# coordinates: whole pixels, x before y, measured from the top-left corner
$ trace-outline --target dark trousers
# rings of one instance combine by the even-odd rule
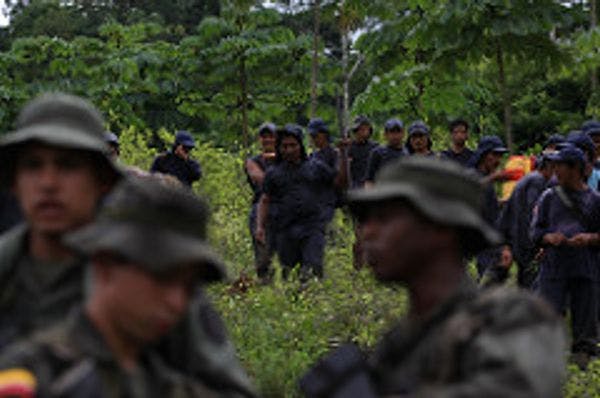
[[[301,277],[307,277],[310,272],[319,277],[323,277],[323,260],[325,244],[325,239],[324,226],[319,225],[303,226],[293,225],[288,228],[278,231],[275,236],[276,246],[276,250],[281,263],[284,267],[284,277],[294,267],[300,263],[300,269]]]
[[[572,333],[573,339],[572,352],[585,352],[594,355],[596,351],[597,331],[597,283],[590,278],[539,278],[539,289],[542,296],[553,306],[557,313],[562,314],[566,305],[568,296],[571,315]]]
[[[267,242],[264,244],[257,241],[254,236],[256,228],[257,206],[258,205],[254,204],[249,215],[249,228],[252,239],[252,243],[253,247],[256,273],[259,278],[268,278],[272,276],[272,268],[271,268],[273,253],[273,243],[269,241],[272,237],[268,230],[266,238]]]

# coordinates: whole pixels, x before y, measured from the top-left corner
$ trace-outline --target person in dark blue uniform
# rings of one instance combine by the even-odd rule
[[[533,265],[533,261],[536,254],[536,249],[530,237],[529,232],[534,208],[540,196],[548,186],[554,171],[554,166],[549,154],[542,153],[536,160],[536,169],[522,178],[517,184],[510,197],[503,206],[497,228],[504,234],[507,244],[510,248],[512,256],[518,266],[517,280],[520,287],[532,289],[537,273]]]
[[[337,172],[319,160],[308,160],[303,143],[303,132],[301,126],[289,124],[277,132],[276,150],[277,152],[275,164],[267,170],[263,185],[263,192],[259,202],[256,235],[256,239],[261,242],[266,242],[266,226],[268,221],[274,237],[275,249],[284,268],[284,278],[292,268],[300,264],[300,278],[305,280],[312,274],[318,277],[323,277],[323,258],[325,242],[325,224],[323,220],[324,211],[320,201],[323,188],[332,185]]]
[[[560,148],[569,145],[577,146],[584,154],[584,158],[586,163],[584,169],[584,176],[589,187],[597,191],[600,183],[600,170],[595,169],[594,165],[596,157],[596,150],[594,142],[590,136],[584,132],[579,130],[569,131],[565,143],[557,145]]]
[[[117,160],[120,154],[120,145],[118,137],[115,133],[108,131],[107,130],[104,134],[105,140],[108,145],[110,150],[110,154],[113,160]]]
[[[261,153],[247,159],[244,164],[244,170],[253,192],[253,196],[249,218],[249,227],[253,245],[255,261],[255,268],[259,279],[264,283],[268,283],[272,276],[271,262],[273,250],[269,241],[272,237],[270,233],[266,233],[266,243],[258,242],[255,237],[257,209],[267,168],[274,164],[275,160],[275,156],[276,126],[272,123],[262,123],[258,130],[258,139],[261,149]]]
[[[202,176],[201,166],[197,161],[190,158],[190,151],[194,148],[195,144],[193,137],[188,131],[182,130],[176,133],[175,140],[171,150],[155,158],[150,170],[152,172],[158,172],[174,176],[187,186],[191,187],[192,183],[199,180]]]
[[[324,186],[323,189],[321,202],[324,209],[324,220],[328,225],[334,217],[335,209],[341,202],[342,194],[340,162],[340,154],[338,150],[331,145],[331,135],[327,125],[321,118],[315,118],[310,121],[307,127],[310,136],[315,149],[310,155],[310,159],[320,161],[330,168],[337,174],[331,186]]]
[[[369,119],[364,116],[357,116],[352,127],[353,138],[348,151],[348,156],[350,164],[350,188],[362,188],[364,184],[366,176],[369,156],[370,152],[379,145],[370,139],[373,132],[373,128]]]
[[[432,146],[432,140],[431,140],[429,127],[422,121],[415,121],[409,126],[408,133],[408,137],[405,145],[407,153],[411,155],[433,156],[436,154],[431,150]]]
[[[480,139],[477,148],[469,163],[481,176],[486,185],[484,192],[483,213],[484,219],[491,225],[496,226],[500,215],[500,207],[494,186],[498,174],[498,170],[503,155],[508,152],[501,139],[495,136],[485,136]],[[489,285],[502,282],[505,280],[508,274],[508,268],[512,261],[508,248],[496,247],[480,252],[476,257],[477,261],[477,268],[481,285]]]
[[[442,157],[452,160],[466,167],[474,152],[465,145],[469,137],[469,126],[468,122],[462,119],[456,119],[451,122],[449,126],[450,135],[451,139],[451,143],[449,148],[441,152]]]
[[[531,233],[532,241],[544,250],[540,263],[539,286],[541,295],[555,308],[557,312],[562,313],[569,296],[573,342],[571,350],[577,356],[576,361],[584,364],[589,357],[596,355],[597,324],[596,319],[597,307],[598,250],[600,242],[600,196],[585,184],[584,170],[586,164],[584,152],[574,146],[566,146],[556,155],[551,158],[556,162],[555,171],[559,185],[545,191],[539,200],[532,222]]]
[[[373,183],[376,173],[386,164],[407,154],[406,153],[403,146],[404,130],[404,126],[401,120],[392,118],[388,120],[384,126],[384,137],[386,141],[386,145],[377,147],[372,150],[369,157],[365,182],[368,185]]]

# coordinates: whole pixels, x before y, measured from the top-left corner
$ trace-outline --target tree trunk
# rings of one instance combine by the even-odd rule
[[[239,78],[241,99],[242,125],[242,131],[243,145],[245,149],[249,148],[249,137],[248,114],[248,95],[247,78],[245,61],[245,57],[242,55],[240,58],[239,72],[240,74]]]
[[[341,32],[342,58],[342,69],[343,77],[342,88],[343,92],[342,115],[341,123],[342,129],[342,134],[345,134],[348,124],[349,95],[349,83],[350,77],[348,67],[348,58],[349,54],[348,41],[348,34],[347,30],[344,26]]]
[[[590,0],[590,30],[594,30],[597,25],[597,0]],[[597,68],[592,68],[590,78],[590,83],[591,93],[595,93],[598,87],[598,76],[597,72],[598,72]]]
[[[496,48],[496,59],[498,66],[498,82],[501,93],[503,106],[504,124],[505,135],[506,143],[510,153],[513,153],[514,148],[512,132],[512,115],[511,100],[506,81],[505,69],[503,51],[500,43],[497,43]]]
[[[313,27],[313,53],[312,58],[311,81],[311,100],[310,117],[313,118],[317,116],[318,96],[317,87],[319,63],[319,40],[320,18],[320,0],[315,0],[314,6]]]

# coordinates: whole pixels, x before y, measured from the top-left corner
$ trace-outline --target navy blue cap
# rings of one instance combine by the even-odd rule
[[[555,145],[563,143],[567,140],[566,139],[563,135],[559,134],[553,134],[547,139],[544,145],[544,147],[546,147],[550,145]]]
[[[270,122],[265,122],[259,126],[258,131],[259,136],[261,136],[267,133],[275,134],[277,129],[275,124]]]
[[[422,121],[415,121],[410,125],[408,130],[409,136],[418,133],[429,135],[429,127]]]
[[[469,165],[472,167],[477,167],[483,156],[489,152],[505,153],[509,151],[504,145],[503,141],[499,137],[495,136],[483,136],[479,141],[477,148],[475,152],[469,161]]]
[[[176,132],[175,139],[175,144],[177,145],[181,145],[185,147],[193,147],[195,146],[195,142],[192,136],[188,131],[184,130],[181,130]]]
[[[561,150],[553,154],[548,155],[548,159],[556,162],[565,163],[574,163],[585,164],[585,155],[583,151],[579,148],[573,145],[565,145]]]
[[[404,126],[403,122],[401,120],[394,118],[392,118],[387,120],[384,126],[384,130],[386,131],[395,130],[403,130]]]
[[[115,145],[119,145],[119,141],[117,135],[112,132],[108,131],[107,130],[104,134],[105,140],[107,143]]]
[[[593,135],[600,134],[600,121],[594,120],[588,120],[582,124],[581,129],[583,132],[589,135]]]
[[[582,131],[575,130],[570,132],[567,136],[566,142],[573,145],[577,147],[583,151],[591,154],[595,154],[595,146],[593,140],[587,134]]]
[[[296,124],[291,123],[287,123],[283,128],[279,130],[279,134],[283,136],[285,135],[289,136],[293,136],[300,142],[304,141],[303,140],[304,133],[302,127]]]
[[[314,118],[309,121],[309,122],[307,126],[308,133],[312,136],[313,136],[320,132],[327,134],[329,134],[330,133],[327,125],[321,118]]]

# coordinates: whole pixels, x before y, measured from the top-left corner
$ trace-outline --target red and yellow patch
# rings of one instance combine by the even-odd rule
[[[29,370],[22,368],[15,368],[11,369],[0,371],[0,398],[31,398],[35,397],[37,382],[36,378]]]

